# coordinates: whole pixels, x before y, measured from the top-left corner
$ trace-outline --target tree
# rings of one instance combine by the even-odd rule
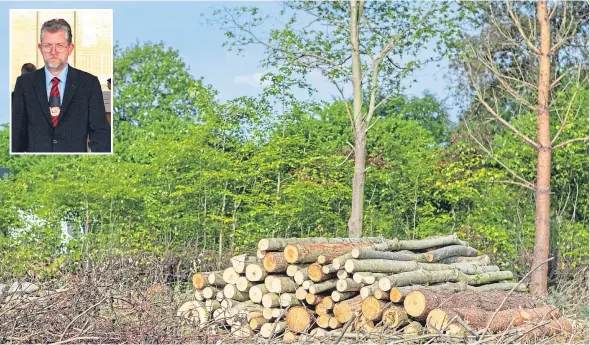
[[[352,179],[352,206],[347,228],[351,237],[362,236],[364,193],[366,167],[367,133],[374,124],[374,112],[389,99],[402,91],[402,82],[425,63],[437,59],[431,56],[425,57],[419,54],[434,46],[435,51],[443,52],[448,43],[453,41],[456,33],[456,12],[452,11],[449,3],[441,2],[422,3],[404,2],[370,2],[352,0],[333,2],[285,2],[281,14],[288,20],[281,29],[268,29],[265,22],[268,17],[261,16],[257,8],[226,9],[214,12],[218,22],[228,38],[227,47],[242,52],[245,47],[253,45],[261,46],[266,51],[261,65],[269,70],[266,80],[294,85],[304,88],[312,94],[314,90],[306,78],[313,71],[319,72],[333,84],[345,104],[350,123],[354,154],[354,175]],[[346,96],[348,88],[352,89],[352,104]],[[267,29],[266,37],[261,31]]]
[[[567,3],[555,4],[548,12],[547,1],[538,1],[536,8],[536,16],[526,10],[528,4],[521,4],[521,11],[516,11],[510,1],[506,2],[500,17],[496,11],[489,11],[489,25],[484,28],[481,37],[465,38],[466,48],[463,60],[478,102],[492,118],[520,139],[526,145],[536,151],[536,177],[532,182],[500,160],[493,150],[485,145],[481,137],[471,136],[481,148],[510,173],[514,180],[506,182],[522,186],[535,192],[535,241],[532,266],[534,271],[531,275],[531,292],[535,295],[544,295],[547,291],[547,279],[550,236],[550,202],[551,160],[552,152],[559,148],[574,142],[588,141],[588,137],[580,137],[558,142],[560,135],[567,130],[568,119],[576,111],[571,106],[579,96],[578,92],[574,92],[569,102],[569,106],[564,109],[552,108],[553,101],[565,91],[570,83],[581,85],[580,78],[584,79],[584,74],[579,67],[577,77],[571,75],[571,71],[551,72],[551,58],[559,55],[561,49],[577,37],[577,30],[582,21],[574,16]],[[517,128],[512,120],[520,115],[536,112],[536,140],[532,138],[527,128]],[[556,113],[561,122],[557,130],[552,133],[550,123],[550,108]],[[557,15],[561,15],[559,29],[551,29],[552,21]],[[491,48],[494,43],[510,49],[505,49],[503,54]],[[512,24],[506,28],[505,21],[507,16]],[[557,87],[561,87],[561,91],[556,91]]]

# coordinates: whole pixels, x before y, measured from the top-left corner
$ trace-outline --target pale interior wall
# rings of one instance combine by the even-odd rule
[[[11,90],[13,89],[23,63],[33,62],[37,68],[41,68],[44,64],[42,56],[37,47],[42,24],[49,19],[58,18],[66,19],[72,28],[75,47],[68,60],[70,65],[99,77],[103,91],[108,89],[106,80],[111,77],[112,65],[112,10],[82,10],[78,11],[66,10],[49,10],[37,11],[31,10],[29,11],[11,11],[11,52],[11,68]]]

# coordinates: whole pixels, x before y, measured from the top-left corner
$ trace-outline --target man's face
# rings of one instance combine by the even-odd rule
[[[64,30],[53,33],[47,32],[44,33],[42,41],[38,46],[39,49],[43,56],[44,62],[48,69],[60,69],[67,63],[69,55],[73,52],[74,44],[68,44]]]
[[[107,82],[107,86],[110,91],[111,89],[111,82],[109,82],[111,81]]]

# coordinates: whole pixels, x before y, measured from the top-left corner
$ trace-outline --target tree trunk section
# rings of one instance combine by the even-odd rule
[[[418,284],[429,284],[442,282],[455,281],[457,280],[460,272],[455,270],[429,271],[419,270],[417,271],[405,272],[382,278],[378,282],[380,289],[384,291],[390,291],[393,286],[398,287],[408,286]]]
[[[286,315],[286,322],[290,330],[297,332],[302,332],[306,330],[311,324],[313,320],[313,312],[305,307],[301,306],[296,306],[290,308]]]
[[[356,247],[368,247],[373,244],[369,242],[361,242],[357,243],[335,243],[305,244],[295,244],[287,246],[284,251],[284,256],[287,262],[292,264],[299,263],[311,263],[316,262],[319,256],[323,255],[330,258],[335,258],[341,255],[349,253]]]
[[[532,267],[530,286],[531,294],[535,296],[543,296],[547,294],[547,283],[548,265],[545,261],[549,258],[550,234],[550,193],[551,159],[550,117],[548,104],[549,100],[550,74],[550,58],[551,38],[550,25],[548,20],[547,1],[538,1],[537,6],[537,15],[540,26],[538,101],[537,124],[537,140],[540,145],[538,152],[537,173],[535,191],[536,210],[535,215],[535,240]]]
[[[261,303],[262,299],[263,296],[269,292],[265,285],[266,284],[258,284],[256,285],[251,287],[249,291],[248,292],[250,300],[251,300],[256,303]]]
[[[264,281],[268,274],[263,265],[261,264],[248,264],[246,268],[246,277],[249,281],[253,282],[257,282]]]
[[[264,268],[268,273],[272,273],[285,272],[289,265],[285,259],[283,253],[279,252],[267,252],[265,256],[262,261]]]
[[[267,252],[274,251],[283,251],[288,245],[295,244],[325,244],[348,243],[370,242],[373,243],[383,243],[387,241],[380,237],[351,238],[335,238],[313,237],[309,237],[305,238],[271,238],[261,239],[258,244],[258,250]]]
[[[382,316],[383,325],[389,329],[396,329],[407,324],[410,320],[407,313],[404,308],[399,306],[391,305],[384,310]]]
[[[360,311],[363,300],[361,296],[356,296],[356,297],[337,303],[334,307],[333,313],[336,318],[342,323],[348,322],[355,312]]]
[[[418,263],[413,261],[399,261],[375,259],[361,260],[350,259],[346,261],[345,266],[346,271],[350,273],[359,272],[395,273],[413,271],[418,269]]]
[[[243,255],[238,255],[231,258],[230,262],[235,271],[239,274],[243,274],[247,265],[251,263],[259,263],[260,261],[257,257],[253,256],[248,256],[245,254],[241,254]]]
[[[436,250],[430,251],[426,253],[428,263],[429,262],[438,262],[443,259],[456,256],[473,257],[477,257],[477,250],[471,247],[459,245],[450,245],[452,246],[447,246]]]
[[[385,307],[388,303],[384,301],[378,299],[373,296],[370,296],[363,300],[361,307],[361,311],[363,315],[367,320],[375,321],[381,319]]]

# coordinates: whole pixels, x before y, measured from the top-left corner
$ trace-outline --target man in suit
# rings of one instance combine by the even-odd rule
[[[68,65],[68,58],[73,51],[71,26],[64,19],[53,19],[44,23],[41,29],[39,48],[45,63],[44,68],[18,77],[16,82],[12,107],[11,136],[11,148],[13,153],[36,152],[54,153],[87,152],[87,139],[89,138],[91,152],[111,152],[111,130],[106,118],[100,83],[97,77]]]

